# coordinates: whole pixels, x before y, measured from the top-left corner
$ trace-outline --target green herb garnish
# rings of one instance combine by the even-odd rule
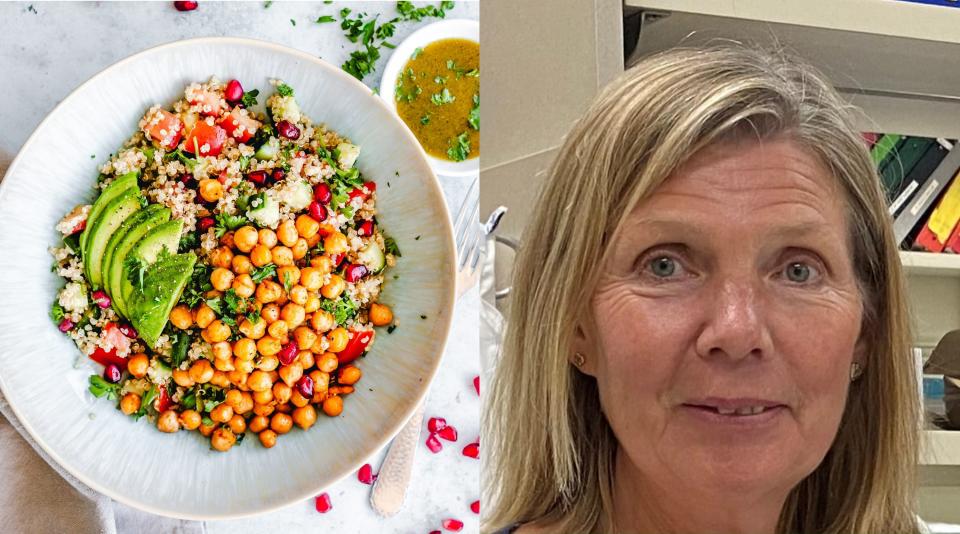
[[[384,240],[385,252],[393,255],[398,257],[402,257],[402,255],[395,240],[391,237],[384,236]]]
[[[346,321],[355,317],[359,310],[359,306],[344,294],[339,300],[321,299],[320,308],[332,314],[337,324],[344,325]]]
[[[450,147],[447,152],[448,157],[453,161],[464,161],[470,153],[470,145],[467,132],[464,132],[455,138],[450,140]]]
[[[111,400],[116,400],[118,399],[121,387],[120,384],[113,384],[107,381],[99,375],[91,375],[89,378],[89,390],[95,397],[99,398],[106,397]]]
[[[328,15],[324,15],[319,17],[316,21],[316,23],[320,23],[320,24],[332,22],[335,22],[335,17]]]
[[[294,92],[292,88],[284,83],[280,83],[276,89],[279,94],[284,97],[289,96],[293,96]]]
[[[475,94],[473,97],[473,101],[474,105],[469,114],[468,118],[468,122],[469,126],[475,130],[480,130],[480,106],[479,95]]]
[[[215,232],[216,237],[221,237],[229,231],[235,230],[249,222],[245,217],[238,215],[232,215],[221,212],[216,215]]]
[[[272,263],[269,263],[261,267],[252,269],[250,275],[252,280],[256,283],[262,282],[264,280],[276,274],[276,265]]]
[[[242,103],[244,107],[249,108],[253,107],[257,105],[257,97],[259,94],[259,89],[253,89],[253,90],[245,92],[242,97]]]
[[[431,97],[431,102],[435,105],[449,104],[455,101],[455,97],[450,93],[449,89],[445,87],[440,93],[433,94]]]

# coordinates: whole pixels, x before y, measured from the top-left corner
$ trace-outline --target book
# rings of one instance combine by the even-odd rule
[[[918,191],[899,215],[894,219],[894,232],[897,243],[901,243],[920,221],[928,209],[950,182],[956,174],[957,169],[960,169],[960,150],[953,150],[953,144],[944,159],[938,165],[929,178]],[[938,143],[950,143],[944,140],[938,140]]]
[[[947,188],[943,196],[937,203],[931,214],[921,229],[914,243],[913,249],[931,252],[942,252],[947,241],[960,219],[960,181],[955,176]]]
[[[951,233],[946,242],[943,252],[956,254],[960,252],[960,224],[958,224]]]
[[[906,137],[900,142],[895,150],[891,151],[889,159],[880,171],[881,182],[887,194],[888,205],[902,192],[907,183],[905,178],[925,153],[930,146],[935,143],[934,139],[922,137]]]
[[[894,217],[898,216],[904,206],[908,203],[931,176],[934,171],[945,157],[949,149],[939,142],[934,142],[927,150],[906,176],[902,187],[897,196],[888,206],[888,212]]]
[[[885,134],[878,139],[871,149],[871,154],[875,167],[880,168],[885,159],[896,146],[902,136],[895,134]]]

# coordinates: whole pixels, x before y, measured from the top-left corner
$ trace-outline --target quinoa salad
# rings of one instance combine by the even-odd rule
[[[390,306],[378,302],[386,271],[401,254],[394,241],[383,233],[376,219],[377,184],[355,168],[361,148],[301,112],[292,87],[271,79],[271,94],[257,113],[259,90],[245,91],[238,80],[220,81],[213,77],[205,83],[191,83],[172,107],[154,105],[140,118],[137,131],[99,170],[93,203],[77,205],[56,226],[63,240],[51,250],[55,273],[66,281],[54,299],[51,315],[58,329],[74,341],[84,359],[93,360],[98,372],[89,377],[89,392],[114,404],[134,421],[144,417],[160,431],[198,430],[216,451],[228,451],[252,431],[267,449],[295,425],[307,430],[322,416],[338,417],[362,376],[361,358],[372,347],[379,326],[390,332],[397,326]]]

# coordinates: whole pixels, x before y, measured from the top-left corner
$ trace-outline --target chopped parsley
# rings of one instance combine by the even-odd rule
[[[293,275],[289,272],[285,272],[283,278],[283,286],[286,293],[289,293],[293,285]]]
[[[123,269],[132,285],[142,291],[144,287],[144,278],[148,265],[138,256],[128,255],[124,262]]]
[[[420,123],[423,125],[428,125],[430,122],[431,114],[427,113],[420,118]]]
[[[411,56],[411,59],[416,59],[418,58],[421,53],[422,55],[423,50],[421,47],[417,47],[414,51]]]
[[[236,230],[248,222],[245,217],[238,215],[232,215],[221,212],[216,215],[215,232],[216,237],[221,237],[229,231]]]
[[[209,266],[198,264],[194,268],[191,278],[184,290],[180,301],[191,308],[195,308],[200,302],[204,301],[204,294],[213,289],[212,283],[210,281],[210,274],[212,270]]]
[[[89,391],[96,397],[101,398],[105,396],[110,400],[114,400],[118,399],[121,387],[120,384],[114,384],[107,381],[99,375],[91,375],[89,379]]]
[[[55,324],[59,324],[63,320],[65,316],[64,310],[56,300],[52,306],[51,310],[50,315]]]
[[[186,332],[180,332],[173,335],[173,348],[171,354],[171,366],[175,369],[179,367],[187,358],[187,354],[191,343],[189,334]]]
[[[131,415],[136,420],[137,420],[147,414],[148,409],[152,404],[158,395],[158,390],[156,385],[151,385],[150,389],[145,393],[142,399],[140,409]]]
[[[268,8],[272,5],[273,1],[271,0],[267,0],[269,1],[265,1],[263,6],[266,10]]]
[[[433,94],[431,97],[431,102],[435,105],[449,104],[455,101],[455,97],[450,93],[449,89],[445,87],[440,93]]]
[[[272,263],[269,263],[264,266],[252,269],[250,274],[251,278],[255,283],[259,283],[268,278],[272,276],[276,273],[276,265]]]
[[[324,15],[319,17],[316,21],[316,23],[321,23],[319,24],[334,22],[336,21],[335,17],[328,15]]]
[[[468,122],[469,126],[475,130],[480,130],[480,105],[479,94],[475,94],[473,97],[473,101],[474,105],[469,114],[468,118]]]
[[[253,90],[245,92],[242,97],[242,103],[244,107],[249,108],[257,105],[257,97],[259,94],[259,89],[253,89]]]
[[[293,96],[294,92],[292,88],[284,83],[280,83],[276,89],[279,94],[284,97],[289,96]]]
[[[394,330],[396,330],[397,327],[394,323],[394,325],[390,325],[387,329],[387,333],[390,334],[392,334]]]
[[[470,145],[467,132],[464,132],[455,138],[450,140],[450,146],[447,151],[448,157],[453,161],[464,161],[470,153]]]
[[[386,253],[391,254],[397,257],[403,257],[394,238],[388,237],[384,235],[384,241],[385,249]]]
[[[291,25],[296,26],[296,23],[294,19],[290,19],[290,21]]]
[[[334,316],[335,322],[342,325],[356,316],[359,310],[359,306],[355,303],[347,296],[343,295],[340,299],[335,300],[327,299],[321,299],[320,308],[330,313]]]

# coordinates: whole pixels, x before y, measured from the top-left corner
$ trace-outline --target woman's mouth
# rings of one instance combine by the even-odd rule
[[[785,404],[773,401],[756,399],[698,399],[683,403],[681,407],[685,411],[703,420],[711,422],[747,424],[771,421],[787,409]]]

